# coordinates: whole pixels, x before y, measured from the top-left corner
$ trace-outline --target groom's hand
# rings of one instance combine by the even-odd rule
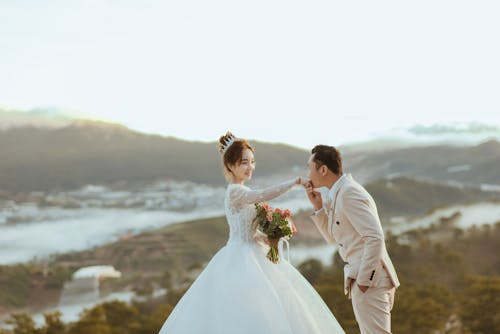
[[[304,186],[306,190],[307,196],[314,208],[314,210],[318,210],[322,208],[323,206],[322,200],[321,193],[317,191],[315,191],[311,181],[308,181]]]
[[[364,293],[368,290],[369,287],[367,286],[360,285],[358,284],[359,289]]]

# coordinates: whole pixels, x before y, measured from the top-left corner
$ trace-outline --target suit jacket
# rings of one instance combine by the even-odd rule
[[[396,272],[387,252],[384,237],[375,202],[368,192],[348,174],[337,181],[332,201],[321,211],[311,217],[327,242],[337,244],[339,253],[343,260],[347,263],[344,268],[344,275],[345,293],[349,293],[350,280],[356,280],[357,284],[371,287],[377,280],[379,274],[384,274],[384,267],[396,289],[400,284]]]

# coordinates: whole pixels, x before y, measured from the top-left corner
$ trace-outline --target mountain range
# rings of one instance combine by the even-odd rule
[[[224,184],[216,142],[193,142],[170,137],[140,133],[120,125],[99,121],[76,119],[62,112],[42,109],[26,113],[0,109],[0,191],[27,191],[77,188],[89,184],[103,184],[145,182],[154,182],[160,180],[186,180],[209,184]],[[476,145],[439,144],[406,146],[384,145],[381,141],[340,147],[344,157],[345,170],[352,173],[363,184],[382,178],[411,177],[436,182],[460,184],[477,187],[483,184],[491,184],[494,188],[500,186],[500,142],[494,138]],[[309,151],[284,144],[273,144],[250,140],[255,147],[258,164],[257,176],[268,176],[292,173],[305,175]],[[413,128],[416,133],[463,133],[479,132],[496,133],[496,126],[477,126],[459,130],[455,127]]]
[[[215,143],[190,142],[173,138],[139,133],[119,125],[90,121],[80,121],[58,128],[43,128],[28,126],[18,127],[0,131],[0,190],[15,191],[24,191],[78,188],[88,184],[111,184],[119,182],[153,182],[159,180],[186,180],[209,184],[223,184],[224,180],[220,162],[220,157]],[[260,175],[268,175],[281,170],[286,166],[304,165],[307,160],[307,152],[289,146],[252,142],[258,149]]]

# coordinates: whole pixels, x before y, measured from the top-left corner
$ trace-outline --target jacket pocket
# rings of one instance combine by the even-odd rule
[[[336,214],[331,217],[330,216],[330,221],[332,233],[335,237],[336,240],[339,241],[341,240],[344,233],[344,220],[337,214]]]

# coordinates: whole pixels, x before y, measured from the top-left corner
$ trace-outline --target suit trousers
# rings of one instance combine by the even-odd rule
[[[350,290],[354,314],[360,329],[361,334],[391,334],[391,311],[394,305],[395,289],[388,275],[380,275],[379,279],[363,293],[354,279]]]

